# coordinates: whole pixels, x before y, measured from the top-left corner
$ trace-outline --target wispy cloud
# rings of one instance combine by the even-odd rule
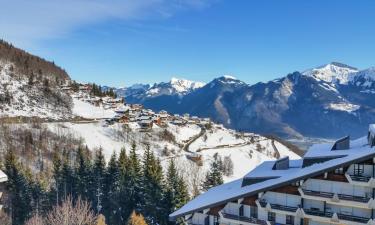
[[[145,20],[157,17],[169,18],[182,10],[197,10],[202,9],[210,5],[215,0],[31,0],[0,0],[0,38],[10,41],[18,45],[27,46],[39,41],[62,37],[83,26],[104,21],[111,19],[128,20]]]

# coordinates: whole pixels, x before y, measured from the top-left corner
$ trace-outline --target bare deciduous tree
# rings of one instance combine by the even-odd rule
[[[96,221],[96,216],[92,210],[89,203],[80,199],[80,198],[74,203],[71,197],[68,197],[62,204],[53,208],[48,214],[46,218],[46,224],[51,225],[95,225]]]
[[[34,215],[34,216],[27,221],[26,221],[25,225],[44,225],[47,223],[45,223],[43,218],[42,217],[38,215]]]

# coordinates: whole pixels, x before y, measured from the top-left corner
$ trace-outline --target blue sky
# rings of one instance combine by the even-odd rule
[[[297,70],[303,70],[333,61],[337,61],[361,68],[375,66],[375,1],[323,0],[306,1],[294,0],[139,0],[33,0],[16,0],[10,1],[0,0],[0,37],[30,52],[54,61],[67,70],[73,79],[115,86],[130,85],[134,83],[150,83],[169,80],[172,76],[207,82],[216,77],[226,74],[232,75],[248,83],[271,80]]]

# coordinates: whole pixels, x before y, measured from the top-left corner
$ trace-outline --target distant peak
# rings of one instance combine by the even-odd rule
[[[235,77],[230,75],[224,75],[223,78],[226,79],[239,80]]]
[[[302,74],[306,76],[310,76],[315,78],[326,82],[330,82],[347,83],[349,78],[350,74],[358,72],[358,69],[354,67],[341,63],[337,62],[333,62],[328,64],[304,71]]]
[[[338,62],[332,62],[329,64],[326,65],[332,65],[337,67],[346,68],[353,70],[358,70],[358,68],[350,66],[346,64]]]

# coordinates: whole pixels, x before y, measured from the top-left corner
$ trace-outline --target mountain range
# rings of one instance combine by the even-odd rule
[[[170,112],[179,114],[186,113],[202,117],[209,117],[215,121],[223,124],[227,127],[242,131],[249,131],[264,134],[275,134],[286,138],[302,137],[335,138],[339,136],[349,135],[356,137],[365,132],[369,123],[375,122],[375,68],[361,70],[341,63],[333,62],[328,64],[301,72],[294,72],[280,78],[267,82],[262,82],[251,85],[230,76],[219,77],[206,84],[173,78],[170,82],[157,83],[153,85],[139,85],[123,89],[120,95],[124,96],[129,103],[140,103],[154,110],[166,110]]]

